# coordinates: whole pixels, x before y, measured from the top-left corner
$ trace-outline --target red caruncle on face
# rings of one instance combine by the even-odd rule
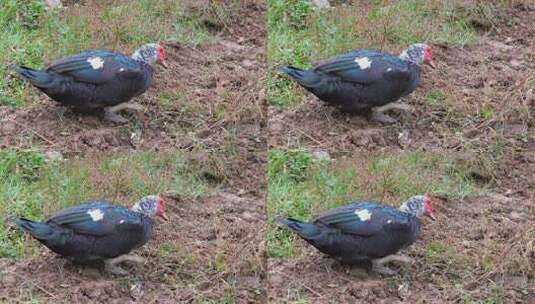
[[[432,51],[430,47],[427,47],[424,51],[424,61],[428,62],[432,62],[433,60],[433,56]]]

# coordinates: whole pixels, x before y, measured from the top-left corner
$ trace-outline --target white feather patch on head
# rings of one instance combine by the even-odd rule
[[[125,221],[124,220],[120,220],[119,223],[120,224],[124,223]]]
[[[371,67],[371,62],[368,57],[361,57],[363,58],[356,57],[354,61],[359,65],[360,69],[367,69]]]
[[[354,213],[358,216],[361,221],[367,221],[371,219],[371,215],[370,211],[369,211],[365,209],[356,209]]]
[[[120,68],[119,71],[120,72],[124,71],[124,68]]]
[[[87,61],[88,62],[90,63],[93,69],[99,69],[103,68],[104,62],[100,57],[95,57],[91,58],[88,58]]]
[[[387,224],[389,224],[393,222],[391,221],[393,220],[389,219],[387,220]]]
[[[387,71],[388,72],[392,71],[392,68],[387,68],[386,72]]]
[[[104,216],[104,213],[99,209],[91,209],[87,211],[87,215],[88,214],[91,216],[92,220],[96,222],[102,220]]]

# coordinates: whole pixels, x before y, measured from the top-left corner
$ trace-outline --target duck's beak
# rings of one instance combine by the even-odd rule
[[[437,219],[434,214],[431,213],[427,215],[434,221],[438,220]]]
[[[165,213],[163,213],[160,215],[165,221],[169,221],[169,219]]]
[[[438,68],[437,67],[433,60],[428,61],[426,63],[434,69]]]

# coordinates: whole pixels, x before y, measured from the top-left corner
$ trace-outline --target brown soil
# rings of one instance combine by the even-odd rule
[[[533,70],[535,36],[531,26],[535,10],[525,6],[518,6],[503,13],[505,23],[481,38],[476,45],[462,49],[440,45],[434,45],[437,70],[424,69],[422,86],[402,101],[411,105],[414,110],[409,113],[390,113],[399,121],[392,125],[383,125],[369,121],[365,118],[346,114],[325,105],[309,93],[304,103],[288,108],[269,107],[268,142],[270,148],[291,149],[307,149],[352,155],[380,151],[393,154],[403,150],[431,151],[452,155],[456,160],[469,163],[474,169],[474,177],[489,183],[498,194],[461,201],[437,198],[439,221],[426,222],[422,238],[406,252],[416,260],[415,264],[401,268],[398,275],[388,278],[356,271],[332,262],[306,243],[301,241],[305,255],[294,259],[268,259],[269,279],[268,298],[276,302],[306,301],[312,303],[461,303],[485,300],[489,303],[535,303],[535,231],[533,227],[535,216],[535,182],[532,175],[535,170],[535,86]],[[432,90],[439,90],[445,93],[445,98],[434,105],[425,96]],[[434,256],[425,250],[431,243],[443,246],[441,254]]]
[[[261,302],[265,297],[265,272],[263,240],[264,234],[264,224],[263,201],[255,197],[241,197],[225,192],[221,192],[204,200],[185,200],[178,197],[167,197],[170,222],[157,221],[153,239],[143,247],[132,253],[147,258],[147,263],[137,266],[132,264],[127,268],[131,274],[125,277],[116,277],[106,272],[100,267],[75,265],[45,249],[40,256],[27,260],[18,261],[0,260],[0,302],[28,302],[36,298],[45,303],[128,303],[132,302],[145,303],[187,303],[226,299],[235,299],[237,303]]]

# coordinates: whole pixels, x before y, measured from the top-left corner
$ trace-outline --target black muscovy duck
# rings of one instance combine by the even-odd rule
[[[371,266],[374,271],[385,274],[393,274],[391,270],[382,265],[393,260],[405,262],[410,261],[409,257],[393,255],[400,250],[407,247],[414,243],[420,234],[420,219],[425,215],[434,218],[431,200],[426,195],[419,195],[410,198],[397,209],[391,206],[373,202],[356,202],[330,210],[316,217],[309,223],[290,218],[282,219],[278,222],[290,229],[321,252],[328,255],[345,264]]]
[[[290,66],[280,68],[281,72],[291,77],[300,85],[328,104],[336,106],[347,112],[358,113],[366,113],[373,108],[373,118],[381,122],[390,123],[394,121],[382,112],[394,108],[408,110],[409,106],[389,104],[413,92],[420,82],[420,75],[422,62],[435,67],[431,48],[426,44],[420,43],[412,45],[398,56],[372,50],[362,49],[346,53],[322,62],[311,69],[305,70]]]
[[[105,261],[107,269],[115,274],[124,275],[125,271],[115,264],[125,261],[142,262],[141,257],[126,255],[131,251],[142,246],[149,241],[152,236],[153,226],[153,218],[157,216],[167,219],[164,200],[158,196],[147,196],[134,204],[131,209],[104,201],[90,201],[77,206],[65,209],[51,216],[42,222],[37,222],[23,218],[17,219],[15,223],[37,240],[54,252],[79,263],[84,263],[102,260]]]
[[[157,63],[166,67],[164,47],[155,43],[150,43],[142,46],[130,57],[120,53],[97,49],[87,51],[55,61],[42,70],[38,70],[23,66],[12,66],[17,73],[55,101],[83,112],[91,112],[104,109],[108,119],[119,124],[127,121],[115,112],[125,109],[144,110],[140,105],[125,103],[145,92],[153,82],[153,65]]]

